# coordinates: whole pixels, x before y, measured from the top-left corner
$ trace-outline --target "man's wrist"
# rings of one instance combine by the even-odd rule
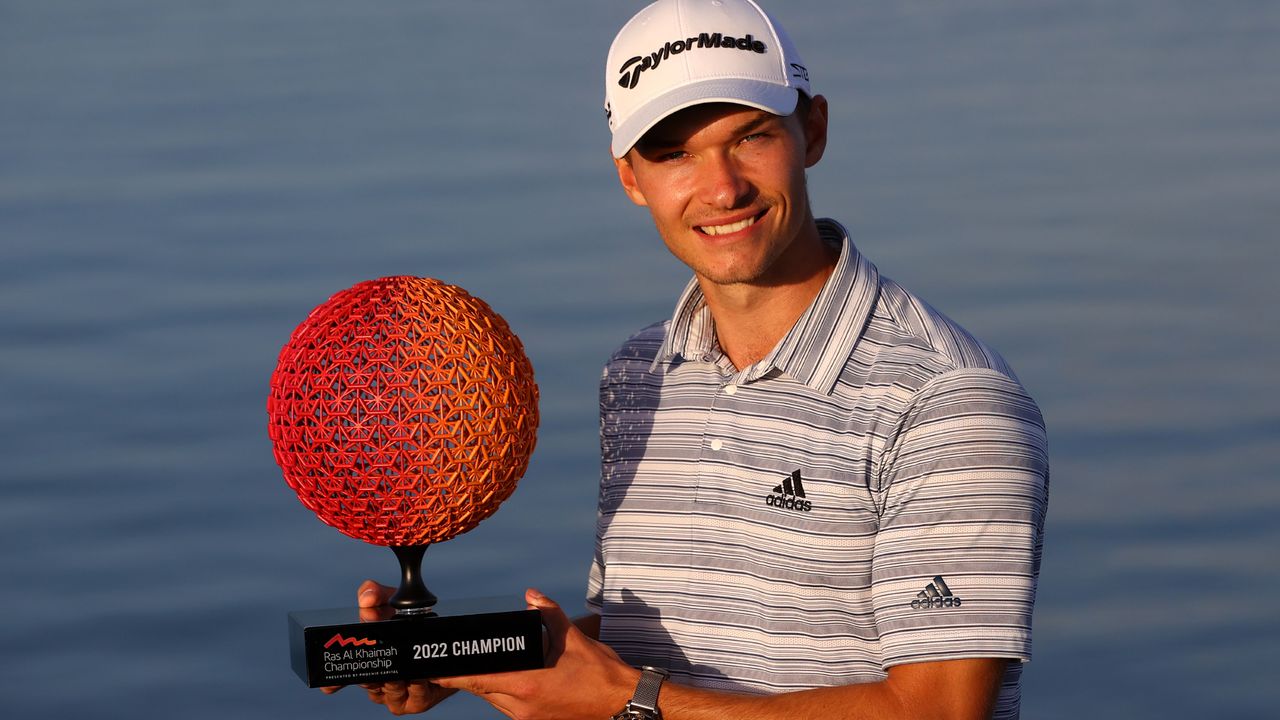
[[[630,699],[621,711],[612,716],[612,720],[662,720],[662,716],[659,706],[659,696],[663,683],[669,676],[669,672],[664,669],[648,666],[641,668],[640,674],[635,686],[635,690]]]

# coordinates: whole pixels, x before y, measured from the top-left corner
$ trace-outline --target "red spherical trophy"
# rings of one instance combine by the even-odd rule
[[[423,583],[420,567],[426,547],[471,530],[509,497],[527,467],[536,439],[538,391],[523,346],[505,322],[487,304],[455,286],[432,279],[398,276],[364,282],[338,293],[310,313],[284,345],[271,380],[267,408],[274,455],[290,488],[322,521],[359,540],[392,548],[401,565],[401,584],[388,609],[372,618],[353,608],[291,612],[289,617],[293,669],[312,687],[512,670],[543,666],[539,614],[514,601],[439,602]]]

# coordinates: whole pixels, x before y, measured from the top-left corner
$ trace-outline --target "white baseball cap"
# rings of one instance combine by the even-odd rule
[[[664,118],[687,107],[708,102],[726,102],[750,106],[779,115],[788,115],[794,111],[800,91],[811,96],[807,69],[785,32],[753,0],[659,0],[640,11],[621,29],[611,45],[606,63],[606,113],[612,134],[611,150],[614,157],[623,157],[645,133]]]

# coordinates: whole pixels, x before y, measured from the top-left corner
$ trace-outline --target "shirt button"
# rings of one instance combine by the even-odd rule
[[[732,396],[736,394],[738,390],[738,386],[731,384],[724,387],[724,392],[728,395]]]
[[[723,441],[718,438],[711,441],[710,446],[713,451],[720,451],[723,447]]]
[[[710,363],[714,361],[714,357],[710,353],[706,353],[701,356],[701,362]]]

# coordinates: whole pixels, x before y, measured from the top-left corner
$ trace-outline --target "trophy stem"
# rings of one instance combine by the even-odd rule
[[[401,566],[401,581],[398,589],[391,599],[389,604],[399,613],[420,613],[429,611],[437,602],[437,597],[427,589],[422,578],[421,564],[428,545],[416,545],[412,546],[391,546]]]

